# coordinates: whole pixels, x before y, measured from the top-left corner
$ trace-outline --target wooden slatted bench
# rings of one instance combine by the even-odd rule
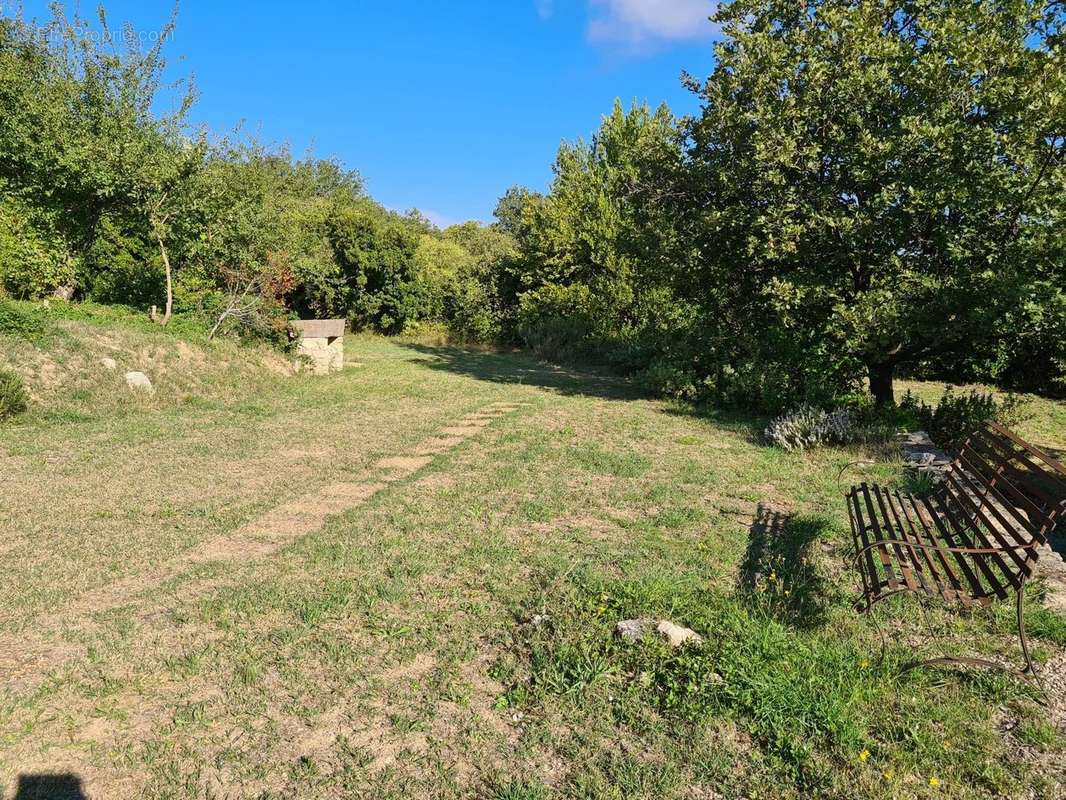
[[[869,612],[877,602],[901,592],[924,593],[964,606],[981,606],[1015,595],[1019,638],[1028,673],[1035,673],[1024,628],[1023,609],[1024,584],[1032,575],[1041,547],[1059,522],[1066,522],[1066,467],[1004,427],[993,422],[967,440],[935,491],[927,498],[867,483],[853,486],[846,497],[854,542],[854,564],[862,579],[864,610]],[[957,662],[996,667],[1000,666],[984,659],[943,657],[920,663],[927,664]]]

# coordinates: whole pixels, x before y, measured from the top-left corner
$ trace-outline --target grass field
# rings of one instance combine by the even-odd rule
[[[921,670],[899,674],[914,655],[966,650],[1020,664],[1010,604],[964,616],[904,598],[879,612],[890,641],[882,662],[876,629],[853,611],[857,580],[842,563],[850,542],[837,472],[867,454],[881,460],[864,475],[884,482],[902,479],[887,453],[850,450],[786,453],[758,443],[763,419],[710,413],[640,397],[623,381],[545,366],[522,354],[477,352],[350,336],[347,371],[327,378],[218,374],[194,393],[159,392],[154,400],[119,405],[97,391],[64,416],[40,412],[0,429],[0,728],[0,796],[31,796],[32,775],[55,774],[50,795],[99,798],[656,798],[1046,798],[1062,796],[1066,754],[1061,696],[1046,703],[1032,685],[1006,674]],[[673,651],[658,640],[626,645],[612,633],[617,620],[645,616],[666,617],[706,636],[704,647]],[[1040,608],[1041,585],[1029,587],[1028,623],[1040,662],[1062,657],[1066,619]],[[1066,447],[1065,406],[1043,401],[1025,431],[1051,447]]]

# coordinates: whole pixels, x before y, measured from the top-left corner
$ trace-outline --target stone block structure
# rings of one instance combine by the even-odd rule
[[[327,320],[298,320],[291,323],[293,329],[300,337],[298,348],[298,355],[310,360],[311,368],[316,375],[324,375],[343,369],[344,361],[343,339],[346,321],[342,319],[331,319]]]

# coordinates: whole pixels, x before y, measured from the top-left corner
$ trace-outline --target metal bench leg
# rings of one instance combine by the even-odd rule
[[[1044,691],[1042,683],[1031,656],[1028,643],[1023,614],[1025,581],[1024,576],[1017,590],[1016,605],[1016,612],[1019,640],[1025,661],[1025,668],[1021,671],[1022,675],[1034,678],[1042,692]],[[1010,671],[1007,667],[989,660],[973,657],[949,657],[945,656],[911,663],[905,666],[901,672],[906,672],[921,666],[935,666],[964,665],[984,667],[1006,672]]]
[[[1017,593],[1016,610],[1019,638],[1026,664],[1026,667],[1023,673],[1037,677],[1037,671],[1033,663],[1030,653],[1026,634],[1023,611],[1025,581],[1025,577],[1023,576],[1019,585]]]

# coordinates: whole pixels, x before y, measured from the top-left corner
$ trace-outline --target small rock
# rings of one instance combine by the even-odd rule
[[[646,618],[619,621],[616,625],[616,632],[624,641],[631,642],[639,641],[654,629],[657,624],[657,620]]]
[[[693,630],[679,626],[667,620],[657,620],[649,618],[640,618],[621,621],[616,624],[616,633],[626,642],[637,642],[654,632],[674,647],[679,647],[686,643],[697,645],[702,644],[703,638]]]
[[[531,617],[530,624],[534,627],[541,627],[547,624],[550,620],[550,616],[546,614],[536,614]]]
[[[129,388],[140,391],[144,391],[150,394],[154,393],[154,388],[148,376],[142,372],[136,371],[126,373],[125,378]]]
[[[117,362],[113,359],[109,357],[105,357],[101,359],[101,363],[103,367],[110,371],[113,371],[117,369]]]
[[[663,620],[656,626],[656,631],[662,638],[670,643],[672,647],[677,648],[687,643],[689,643],[697,646],[702,644],[704,638],[691,629],[679,626],[669,621]]]

